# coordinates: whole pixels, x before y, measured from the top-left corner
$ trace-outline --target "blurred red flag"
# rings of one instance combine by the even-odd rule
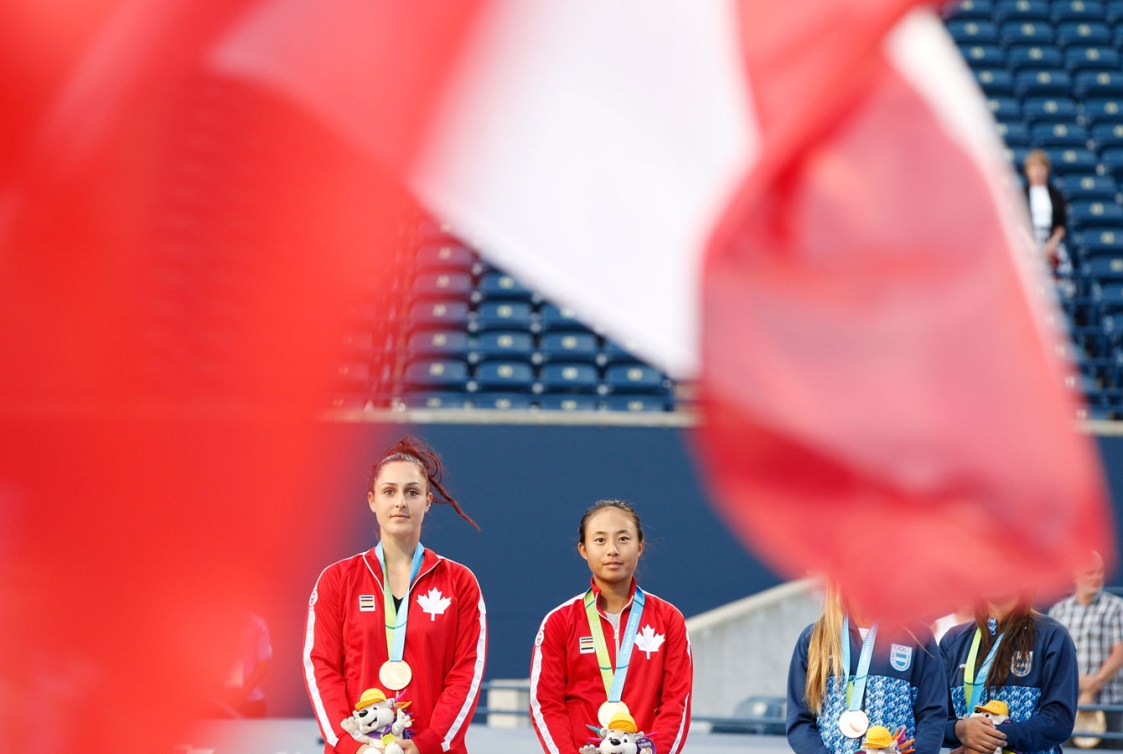
[[[1029,590],[1042,600],[1070,589],[1073,572],[1092,547],[1110,553],[1114,539],[1094,445],[1074,428],[1072,399],[1064,391],[1057,335],[1042,320],[1053,302],[1024,228],[1020,198],[1011,189],[993,128],[965,68],[934,15],[902,17],[914,1],[819,2],[809,5],[743,2],[740,29],[762,136],[761,158],[746,179],[709,245],[703,285],[701,461],[712,472],[722,510],[747,541],[785,573],[817,572],[830,576],[872,613],[897,618],[950,611],[979,597]]]

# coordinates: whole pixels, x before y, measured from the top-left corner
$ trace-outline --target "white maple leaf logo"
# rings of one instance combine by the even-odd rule
[[[640,650],[645,652],[648,660],[652,652],[657,652],[665,639],[664,635],[655,633],[654,629],[650,625],[646,625],[638,634],[635,641],[635,646]]]
[[[435,620],[436,615],[444,613],[451,603],[451,598],[443,596],[437,588],[433,588],[427,594],[419,595],[417,601],[425,613],[429,614],[431,622]]]

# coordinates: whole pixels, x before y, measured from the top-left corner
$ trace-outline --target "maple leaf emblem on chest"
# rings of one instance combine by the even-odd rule
[[[435,620],[436,615],[444,613],[451,603],[451,598],[443,596],[438,588],[432,588],[429,592],[418,596],[417,602],[425,613],[429,614],[431,622]]]
[[[653,628],[648,624],[636,635],[635,646],[641,651],[645,652],[648,660],[653,652],[657,652],[664,642],[665,638],[663,634],[656,634]]]

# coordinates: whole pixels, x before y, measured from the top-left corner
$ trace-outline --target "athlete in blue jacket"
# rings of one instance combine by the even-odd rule
[[[893,631],[880,626],[872,638],[849,619],[836,592],[828,588],[822,617],[802,632],[794,651],[788,677],[787,738],[795,754],[852,754],[859,749],[866,729],[877,724],[895,732],[902,727],[906,730],[903,739],[915,739],[916,754],[938,754],[943,740],[943,727],[947,717],[945,676],[939,653],[930,631],[923,625]],[[847,637],[846,647],[842,643],[843,630]],[[848,668],[843,665],[842,658],[849,659]],[[863,660],[863,646],[869,659]]]
[[[940,648],[946,670],[949,693],[949,717],[945,726],[945,744],[953,748],[962,745],[974,750],[993,749],[998,746],[1024,754],[1060,754],[1062,743],[1070,737],[1074,726],[1078,689],[1078,673],[1075,647],[1066,629],[1056,621],[1029,608],[1028,600],[988,606],[987,615],[980,615],[976,622],[953,627],[942,639]],[[1010,720],[996,727],[985,718],[969,718],[973,710],[991,700],[1006,702]]]

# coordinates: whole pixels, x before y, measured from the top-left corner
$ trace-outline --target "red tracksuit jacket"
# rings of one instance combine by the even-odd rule
[[[484,670],[486,646],[486,609],[476,578],[468,568],[425,549],[421,566],[409,596],[409,618],[403,659],[412,667],[413,677],[403,697],[412,703],[407,710],[413,718],[413,740],[422,754],[465,754],[464,737],[476,707]],[[381,567],[373,549],[329,566],[320,574],[309,602],[303,657],[307,690],[326,744],[325,754],[353,754],[361,745],[340,727],[365,689],[380,686],[379,669],[388,656]],[[389,697],[395,692],[383,688]]]
[[[536,638],[531,665],[530,710],[533,723],[544,751],[550,754],[574,754],[593,734],[585,725],[597,725],[597,710],[607,697],[591,637],[591,633],[583,601],[584,594],[579,594],[552,610],[543,621]],[[622,696],[640,730],[652,735],[658,754],[679,754],[685,742],[689,726],[693,668],[689,641],[683,616],[673,605],[645,591],[646,600]],[[601,612],[600,619],[613,667],[633,604],[631,598],[621,615],[619,633]]]

